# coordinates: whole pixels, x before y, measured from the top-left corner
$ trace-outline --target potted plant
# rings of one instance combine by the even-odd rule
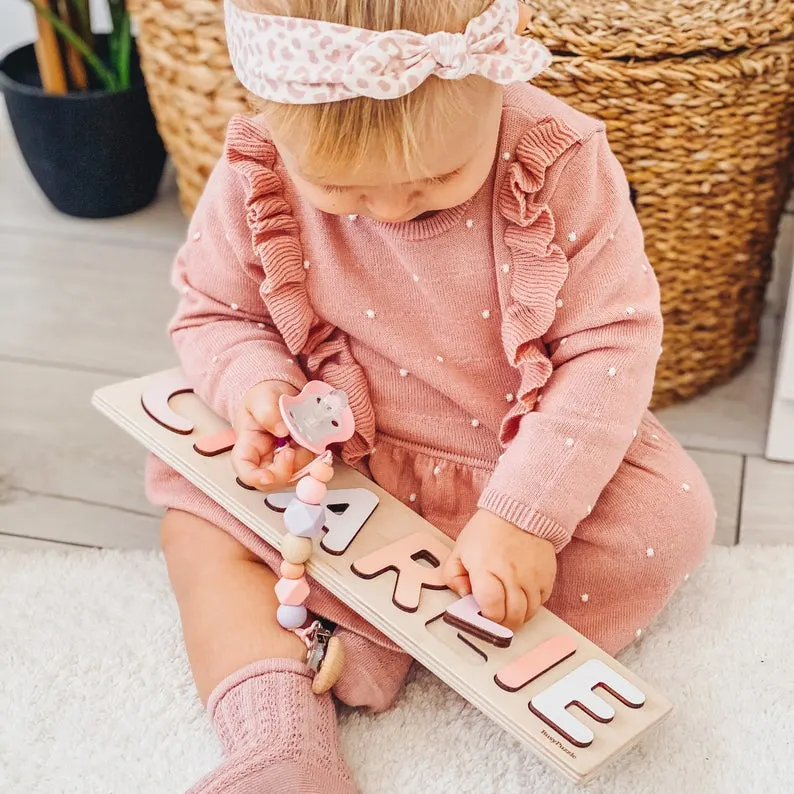
[[[89,0],[19,0],[33,5],[37,14],[38,42],[10,51],[0,62],[0,82],[14,133],[28,167],[45,195],[57,209],[69,215],[88,218],[112,217],[133,212],[149,204],[156,195],[166,157],[150,106],[124,0],[108,0],[113,30],[107,35],[94,35],[91,29]]]

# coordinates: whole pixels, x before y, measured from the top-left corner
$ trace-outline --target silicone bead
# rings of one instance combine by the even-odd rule
[[[280,626],[289,630],[294,630],[302,627],[308,618],[307,609],[303,606],[281,605],[277,611],[277,620]]]
[[[313,544],[311,540],[307,538],[301,538],[287,533],[282,539],[281,548],[281,552],[284,559],[290,563],[299,564],[305,563],[311,556],[313,552]]]
[[[297,579],[287,579],[283,578],[278,581],[275,587],[275,592],[280,604],[284,605],[297,606],[303,604],[309,596],[310,590],[308,583],[304,577]]]
[[[318,458],[309,465],[309,474],[315,479],[323,483],[328,483],[333,478],[334,474],[333,466],[323,460]]]
[[[284,512],[284,524],[290,534],[303,538],[313,538],[321,532],[325,522],[325,509],[319,505],[305,503],[299,499],[292,499]]]
[[[305,566],[301,564],[295,564],[285,560],[281,563],[280,570],[280,576],[286,579],[299,579],[304,576],[305,570]]]
[[[326,484],[309,476],[307,476],[298,482],[296,489],[296,496],[303,502],[310,505],[320,505],[327,493],[327,489]]]

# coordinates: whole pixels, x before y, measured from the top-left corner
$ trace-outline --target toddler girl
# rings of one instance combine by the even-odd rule
[[[260,116],[232,120],[223,157],[212,174],[173,272],[181,303],[171,329],[184,371],[200,396],[239,433],[232,460],[242,482],[263,490],[281,485],[312,456],[288,446],[274,456],[275,438],[287,434],[276,405],[281,394],[295,394],[310,377],[347,392],[357,434],[340,448],[341,456],[457,542],[443,573],[453,591],[474,594],[485,616],[518,630],[543,604],[613,655],[636,638],[699,561],[713,536],[714,508],[707,486],[693,462],[647,410],[662,333],[658,289],[622,170],[608,147],[604,126],[526,83],[550,63],[544,47],[521,35],[517,0],[237,0],[227,5],[227,30],[233,65],[242,83],[261,100]],[[152,459],[147,480],[152,501],[167,508],[161,539],[179,606],[193,675],[229,757],[192,792],[354,792],[338,746],[333,700],[313,694],[304,643],[275,622],[279,553],[168,467]],[[410,657],[315,583],[307,607],[332,622],[347,659],[334,693],[344,703],[382,711],[392,703],[410,666]]]

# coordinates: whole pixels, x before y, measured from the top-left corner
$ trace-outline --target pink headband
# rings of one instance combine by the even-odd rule
[[[402,30],[378,32],[321,21],[251,13],[226,0],[226,30],[231,62],[239,80],[251,92],[264,99],[287,104],[318,104],[365,96],[377,99],[391,99],[411,93],[431,75],[455,81],[474,73],[500,84],[531,80],[551,63],[550,52],[537,41],[517,34],[518,16],[517,0],[496,0],[480,15],[469,22],[464,33],[437,32],[428,35]]]

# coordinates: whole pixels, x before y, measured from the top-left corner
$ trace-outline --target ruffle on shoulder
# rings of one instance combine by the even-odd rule
[[[522,137],[516,149],[516,158],[509,168],[499,196],[499,210],[508,222],[504,240],[512,256],[509,298],[503,314],[502,341],[510,364],[520,371],[521,379],[516,401],[502,423],[500,438],[504,445],[516,435],[521,417],[533,409],[539,389],[543,387],[552,373],[552,366],[541,340],[555,317],[557,296],[568,275],[568,263],[566,255],[554,241],[555,222],[548,204],[534,201],[545,184],[547,170],[569,149],[582,139],[566,125],[551,117],[539,122]]]
[[[247,223],[251,232],[253,249],[263,267],[264,277],[259,290],[271,318],[292,354],[304,357],[307,375],[345,391],[355,418],[356,435],[342,446],[342,457],[348,464],[354,464],[371,451],[375,433],[375,418],[365,374],[352,355],[347,335],[317,316],[309,300],[299,226],[284,195],[281,181],[274,169],[277,153],[274,145],[251,119],[236,117],[230,122],[227,133],[226,159],[231,168],[243,176],[246,182],[246,201]]]

